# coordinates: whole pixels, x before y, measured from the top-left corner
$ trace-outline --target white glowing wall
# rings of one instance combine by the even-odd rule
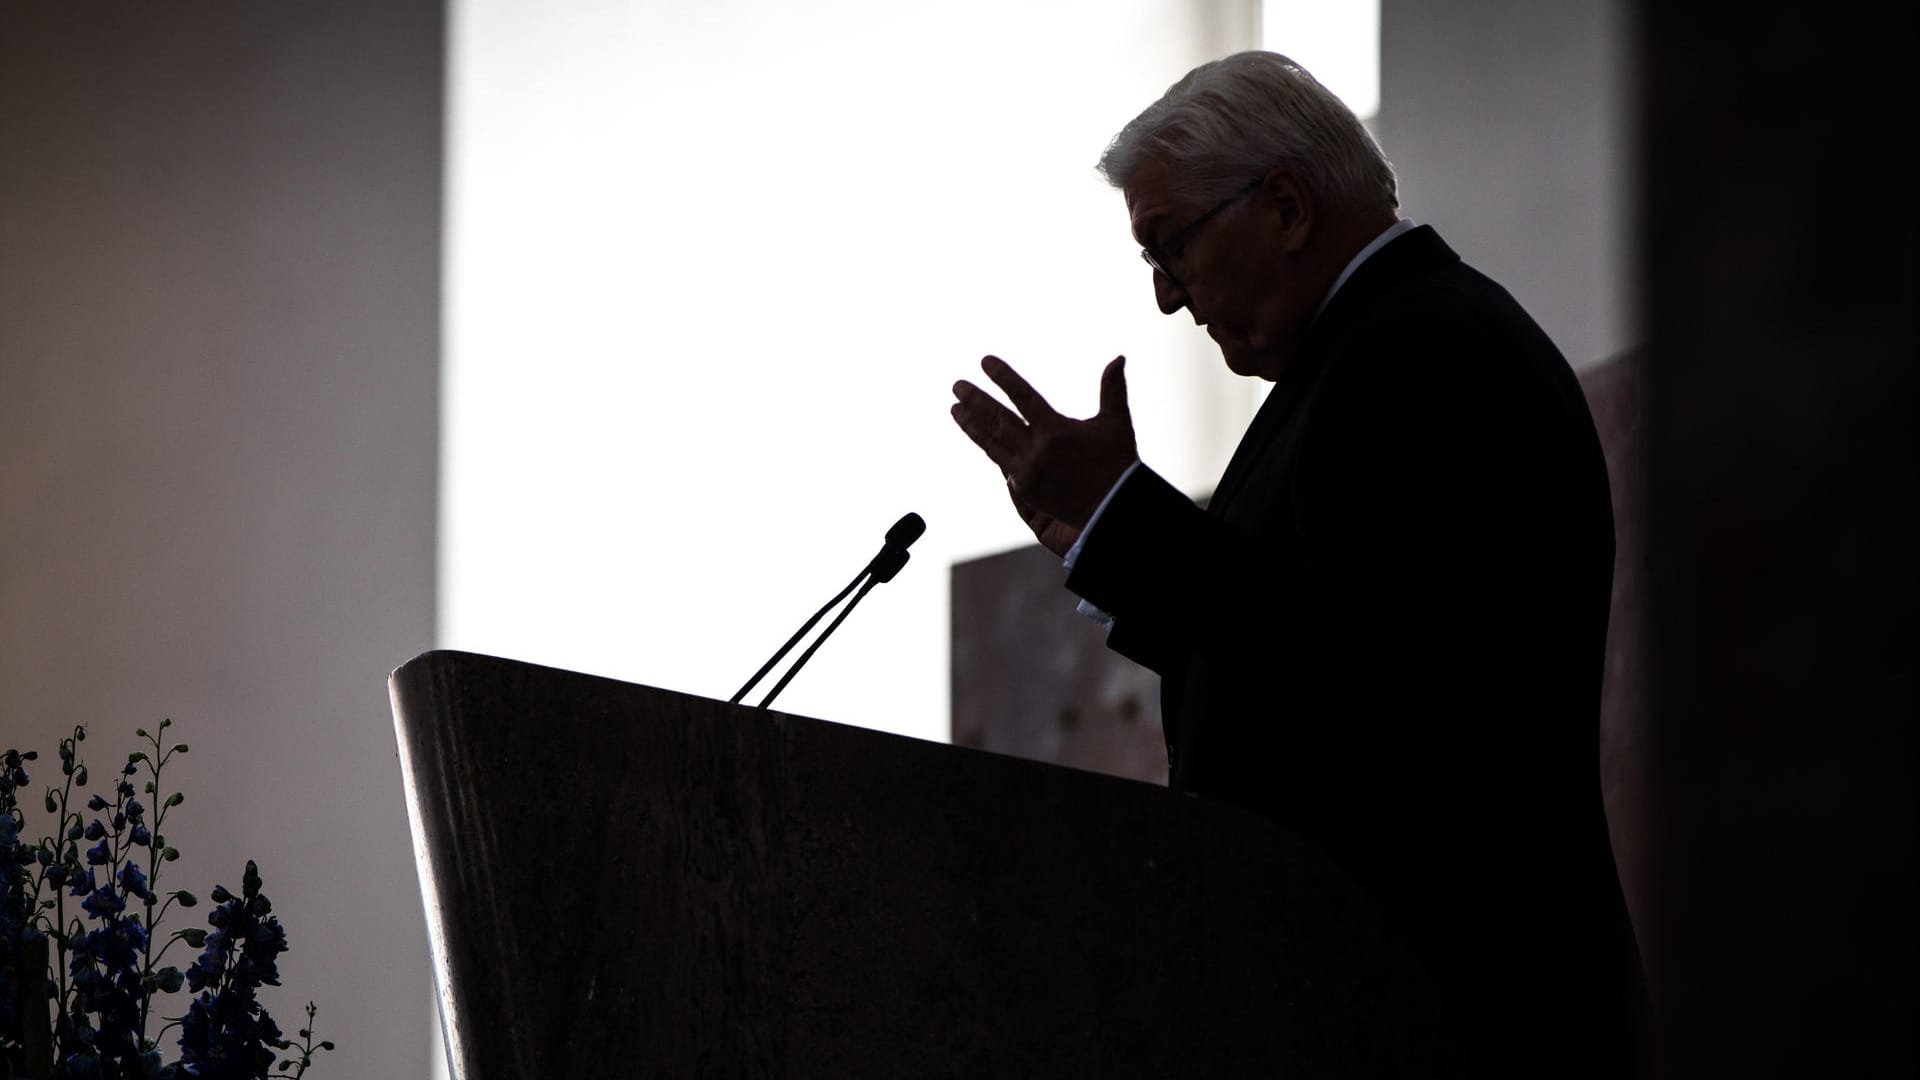
[[[1227,375],[1202,331],[1157,312],[1120,198],[1092,170],[1107,138],[1197,61],[1254,43],[1252,6],[1139,0],[1044,4],[999,0],[936,8],[880,2],[534,5],[476,0],[454,6],[452,29],[440,628],[442,643],[724,698],[867,558],[898,514],[917,509],[930,526],[902,577],[869,600],[779,701],[792,711],[942,740],[947,734],[947,568],[954,560],[1027,542],[991,467],[948,420],[949,388],[990,351],[1009,359],[1064,411],[1091,411],[1104,362],[1126,352],[1143,456],[1190,491],[1210,488],[1256,403],[1255,386]]]
[[[1374,0],[1260,0],[1260,48],[1280,52],[1306,68],[1362,119],[1372,119],[1380,109],[1380,1]]]

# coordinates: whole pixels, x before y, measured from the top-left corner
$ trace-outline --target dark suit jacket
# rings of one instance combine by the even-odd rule
[[[1397,237],[1360,266],[1314,323],[1300,353],[1275,383],[1204,511],[1143,466],[1115,493],[1083,546],[1067,585],[1114,616],[1109,646],[1159,672],[1172,788],[1249,806],[1322,846],[1376,894],[1427,961],[1488,1072],[1510,1066],[1540,1075],[1617,1075],[1637,1029],[1638,963],[1608,839],[1598,772],[1598,712],[1614,548],[1608,483],[1600,446],[1579,384],[1559,351],[1503,288],[1469,267],[1427,226]]]

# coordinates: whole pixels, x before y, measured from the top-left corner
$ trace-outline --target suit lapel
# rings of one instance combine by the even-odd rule
[[[1236,449],[1208,505],[1209,514],[1222,516],[1274,439],[1286,428],[1288,421],[1353,328],[1378,299],[1409,278],[1459,259],[1430,226],[1419,226],[1390,242],[1361,264],[1333,298],[1311,328],[1298,357],[1280,375]]]
[[[1274,437],[1281,431],[1308,382],[1301,364],[1295,364],[1282,374],[1266,397],[1236,448],[1208,504],[1208,513],[1220,517],[1244,484],[1248,475]]]

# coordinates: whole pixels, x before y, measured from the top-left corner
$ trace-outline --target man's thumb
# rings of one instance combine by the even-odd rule
[[[1128,416],[1127,392],[1124,373],[1125,356],[1117,356],[1104,370],[1101,378],[1100,399],[1100,414],[1105,415]]]

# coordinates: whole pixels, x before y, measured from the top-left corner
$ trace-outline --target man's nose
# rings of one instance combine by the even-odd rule
[[[1153,281],[1157,303],[1163,314],[1172,315],[1188,304],[1188,297],[1184,289],[1157,269],[1153,271]]]

